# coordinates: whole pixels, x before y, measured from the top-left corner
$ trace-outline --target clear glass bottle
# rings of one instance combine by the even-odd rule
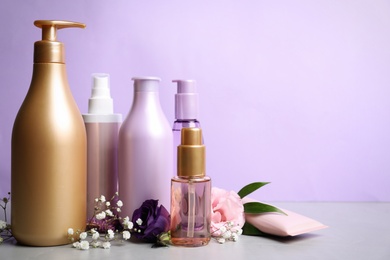
[[[178,160],[177,169],[177,176],[172,178],[171,183],[171,242],[175,245],[186,246],[191,247],[207,245],[210,241],[211,205],[211,179],[205,175],[205,147],[202,143],[202,132],[200,128],[183,128],[181,132],[181,144],[177,149]]]

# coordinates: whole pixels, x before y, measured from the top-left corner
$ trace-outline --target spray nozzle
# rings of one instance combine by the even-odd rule
[[[68,21],[44,20],[36,20],[34,23],[35,26],[42,29],[42,40],[35,42],[34,55],[34,63],[65,63],[64,52],[64,48],[62,43],[57,41],[57,30],[65,28],[70,28],[74,27],[79,28],[84,28],[87,26],[83,23]]]
[[[110,94],[109,81],[109,74],[101,73],[93,73],[92,76],[92,87],[91,96],[89,100],[89,104],[88,111],[89,114],[113,114],[113,101]]]
[[[196,80],[173,80],[172,82],[177,83],[177,93],[175,96],[175,118],[181,120],[189,120],[198,119],[198,94],[196,90]]]

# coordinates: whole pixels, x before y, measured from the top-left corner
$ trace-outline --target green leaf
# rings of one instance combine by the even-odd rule
[[[246,221],[243,227],[242,226],[243,233],[242,233],[243,235],[256,236],[265,236],[266,234],[255,227],[249,223],[247,222]]]
[[[249,184],[243,187],[238,193],[241,199],[253,192],[265,185],[270,183],[268,182],[256,182]]]
[[[279,209],[271,205],[266,204],[258,202],[249,202],[244,204],[244,212],[250,214],[254,214],[270,212],[277,212],[282,214],[287,215],[286,213]]]

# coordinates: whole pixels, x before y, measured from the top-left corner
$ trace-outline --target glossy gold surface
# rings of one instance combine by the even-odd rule
[[[177,175],[180,177],[201,177],[205,176],[205,147],[202,143],[202,132],[200,128],[183,128],[181,132],[181,145],[178,146],[177,151],[178,156],[177,165]]]
[[[65,63],[65,56],[64,43],[57,41],[57,30],[65,28],[73,28],[71,27],[80,28],[84,28],[87,26],[85,24],[76,22],[68,21],[44,20],[36,20],[34,23],[35,26],[42,29],[42,40],[35,42],[34,47],[34,63]]]
[[[17,241],[22,244],[34,246],[50,246],[70,243],[67,239],[67,228],[84,229],[86,221],[86,134],[83,121],[69,88],[66,75],[65,64],[53,63],[34,64],[33,76],[30,88],[15,120],[12,135],[11,191],[12,203],[11,216],[12,232]]]

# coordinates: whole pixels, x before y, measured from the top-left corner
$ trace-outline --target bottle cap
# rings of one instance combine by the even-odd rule
[[[173,80],[172,82],[177,83],[177,94],[175,94],[175,118],[181,120],[187,120],[198,119],[198,106],[199,108],[198,94],[196,90],[196,80]]]
[[[34,23],[35,26],[42,29],[42,40],[35,42],[34,47],[34,63],[65,63],[65,55],[64,46],[62,42],[57,42],[57,30],[65,28],[75,27],[80,28],[84,28],[87,26],[82,23],[67,21],[43,20],[36,20]]]
[[[110,94],[110,83],[109,74],[101,73],[93,73],[92,76],[92,85],[91,96],[89,100],[88,109],[88,114],[113,114],[113,101]]]
[[[177,175],[181,177],[191,178],[194,177],[205,177],[205,147],[202,143],[202,130],[199,128],[183,128],[181,131],[181,145],[179,145],[177,149],[178,158],[177,163]]]
[[[161,80],[160,78],[156,77],[133,77],[132,79],[134,82],[134,91],[137,92],[158,92],[159,87],[159,83]]]

